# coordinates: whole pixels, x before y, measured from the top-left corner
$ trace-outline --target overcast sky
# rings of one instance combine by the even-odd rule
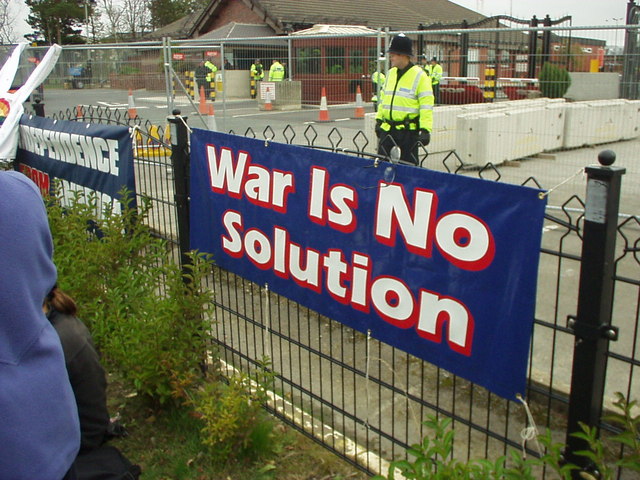
[[[557,19],[567,15],[572,15],[572,26],[590,26],[624,24],[626,16],[626,6],[629,0],[449,0],[458,4],[487,16],[505,14],[519,18],[528,19],[535,15],[542,20],[548,13],[552,19]],[[587,35],[596,38],[601,38],[613,43],[614,39],[614,32],[601,32]],[[617,37],[618,44],[622,44],[622,36],[621,31]],[[575,36],[588,36],[579,31]]]
[[[505,14],[528,19],[535,15],[542,20],[547,13],[554,19],[567,15],[572,15],[574,26],[612,25],[624,23],[627,0],[450,0],[456,3],[488,16]],[[23,34],[31,32],[25,20],[29,10],[22,0],[12,0],[14,12],[18,12],[15,32],[21,40]],[[606,39],[610,42],[614,41],[613,32],[602,32],[598,34],[589,36]],[[622,43],[622,35],[620,34],[617,39],[618,43]],[[305,0],[300,0],[301,7]],[[577,36],[584,36],[581,31]],[[393,0],[389,0],[391,5]]]

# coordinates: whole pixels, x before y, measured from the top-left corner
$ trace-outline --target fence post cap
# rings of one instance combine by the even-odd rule
[[[616,159],[616,155],[614,151],[607,149],[602,151],[598,154],[598,160],[600,164],[604,166],[608,166],[612,165],[615,161]]]

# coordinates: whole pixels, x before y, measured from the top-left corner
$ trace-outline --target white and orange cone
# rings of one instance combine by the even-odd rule
[[[212,103],[208,104],[207,126],[210,131],[217,131],[217,125],[215,117],[214,105]]]
[[[128,96],[128,112],[129,118],[134,119],[138,117],[137,110],[135,106],[132,91],[132,89],[129,89]]]
[[[204,86],[200,86],[199,95],[199,113],[202,115],[208,115],[209,111],[207,107],[206,100],[205,91]]]
[[[326,90],[325,87],[322,87],[321,96],[320,108],[318,121],[321,122],[326,122],[330,121],[328,109],[327,104]]]
[[[354,118],[364,118],[365,114],[365,113],[360,86],[358,84],[357,88],[356,97],[356,105],[355,109]]]

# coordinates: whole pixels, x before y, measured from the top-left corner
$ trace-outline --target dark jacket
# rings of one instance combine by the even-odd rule
[[[84,453],[100,446],[108,439],[107,433],[110,421],[106,403],[106,390],[107,384],[104,370],[100,363],[100,359],[88,329],[78,318],[51,310],[48,315],[49,320],[59,335],[64,353],[65,361],[70,380],[76,400],[80,422],[81,436],[80,454]]]

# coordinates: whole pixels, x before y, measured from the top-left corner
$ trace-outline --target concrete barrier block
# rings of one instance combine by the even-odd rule
[[[454,150],[456,147],[457,125],[457,118],[462,112],[461,106],[444,106],[442,107],[437,107],[434,111],[432,136],[431,137],[431,142],[428,148],[429,152],[444,152]]]
[[[574,148],[589,145],[593,139],[592,128],[590,121],[591,107],[584,103],[567,103],[565,110],[565,124],[563,144],[563,148]]]
[[[564,102],[553,102],[555,103],[550,103],[545,107],[546,113],[543,138],[543,151],[552,151],[562,148],[564,141],[565,118],[566,118]]]
[[[625,115],[627,119],[627,123],[624,129],[623,134],[623,139],[630,139],[637,138],[640,134],[640,100],[626,100]]]

